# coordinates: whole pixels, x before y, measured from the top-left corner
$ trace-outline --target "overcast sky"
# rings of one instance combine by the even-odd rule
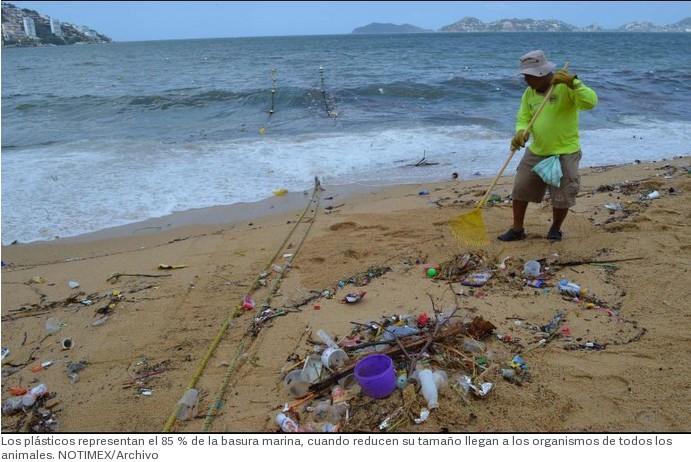
[[[350,34],[353,29],[375,22],[412,25],[435,31],[468,16],[475,17],[485,22],[508,18],[557,19],[576,26],[587,26],[595,23],[604,28],[615,28],[632,21],[647,21],[659,25],[671,24],[691,16],[691,1],[628,2],[624,1],[544,1],[533,2],[511,1],[507,2],[419,1],[380,2],[376,1],[258,1],[254,2],[194,1],[154,2],[142,1],[9,1],[17,7],[33,9],[41,14],[80,26],[88,26],[116,41],[128,41],[205,38],[300,35]]]

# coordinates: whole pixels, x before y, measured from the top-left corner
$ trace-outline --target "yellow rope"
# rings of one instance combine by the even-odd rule
[[[239,345],[233,362],[227,369],[221,384],[218,389],[213,400],[210,405],[201,430],[207,432],[209,428],[218,408],[218,405],[224,395],[231,378],[237,367],[238,363],[238,359],[246,349],[245,343],[248,338],[248,332],[246,332],[243,337]],[[270,292],[266,303],[270,305],[270,302],[278,287],[282,279],[289,270],[290,264],[297,254],[305,241],[308,234],[315,221],[318,208],[320,202],[316,201],[311,220],[301,239],[292,255],[289,259],[285,269],[276,280]],[[309,207],[309,203],[308,206],[298,220],[289,237],[293,232],[302,220]],[[321,189],[316,183],[314,193],[310,200],[310,204],[312,203],[316,194]],[[286,239],[281,247],[272,260],[273,261],[289,239]]]
[[[245,350],[245,343],[248,338],[247,334],[245,334],[242,339],[239,346],[235,357],[232,364],[228,368],[220,385],[210,405],[206,416],[202,426],[202,431],[207,431],[214,417],[215,417],[218,406],[224,395],[231,377],[235,370],[238,364],[238,359],[243,351]]]
[[[204,371],[212,355],[216,349],[222,337],[232,321],[242,309],[242,304],[238,303],[233,311],[225,320],[202,360],[195,374],[189,383],[186,391],[194,388]],[[307,212],[315,197],[321,189],[319,182],[315,180],[315,186],[310,200],[294,226],[286,238],[263,270],[264,272],[268,269],[284,247]],[[164,426],[163,432],[170,432],[177,419],[177,415],[182,408],[183,404],[179,401],[175,406]],[[248,293],[249,294],[253,293],[259,286],[259,281],[261,277],[261,272],[255,278]],[[316,211],[317,207],[315,206],[314,213],[316,216]],[[228,370],[234,369],[234,367]]]

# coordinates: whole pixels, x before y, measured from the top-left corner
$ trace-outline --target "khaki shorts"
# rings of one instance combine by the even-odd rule
[[[512,195],[512,199],[538,203],[543,200],[546,190],[549,189],[552,206],[559,209],[567,209],[575,205],[577,195],[580,190],[579,164],[582,154],[580,150],[572,154],[559,155],[563,175],[561,179],[559,188],[547,184],[535,173],[531,169],[538,163],[546,158],[545,156],[537,156],[527,148],[517,168]]]

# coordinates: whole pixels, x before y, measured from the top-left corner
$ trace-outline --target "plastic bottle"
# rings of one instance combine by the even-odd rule
[[[486,349],[485,343],[470,338],[464,339],[464,351],[471,353],[483,353]]]
[[[339,385],[335,385],[332,389],[331,396],[332,400],[332,404],[328,418],[331,423],[337,423],[341,421],[347,415],[348,411],[348,404],[345,398],[345,390]]]
[[[558,284],[557,288],[560,294],[570,295],[575,297],[579,297],[585,292],[579,285],[569,281],[565,280],[561,280]]]
[[[21,397],[21,405],[26,409],[32,407],[35,403],[37,399],[37,396],[33,394],[29,393],[27,393]]]
[[[493,275],[490,271],[482,271],[480,272],[475,272],[470,274],[461,281],[461,284],[465,286],[480,287],[484,286],[487,282]]]
[[[558,310],[557,312],[551,321],[547,326],[543,327],[543,331],[547,333],[552,333],[558,326],[561,321],[565,315],[565,312],[562,310]]]
[[[330,348],[338,349],[339,348],[338,344],[334,341],[330,335],[323,330],[318,330],[317,332],[317,336]]]
[[[282,430],[287,433],[298,433],[299,429],[298,425],[289,417],[283,413],[279,413],[276,417],[276,421]]]
[[[2,409],[2,413],[8,415],[13,414],[18,411],[22,408],[22,400],[23,396],[11,396],[3,402]]]
[[[39,384],[39,385],[33,388],[28,392],[33,395],[38,396],[43,395],[47,390],[47,385],[45,384]]]
[[[421,386],[423,396],[427,402],[427,406],[430,410],[438,408],[438,392],[433,373],[430,369],[424,369],[417,372],[417,376]]]
[[[198,390],[194,389],[188,389],[178,403],[181,406],[178,411],[176,415],[177,419],[182,420],[188,419],[191,413],[192,409],[196,406],[197,402],[198,394]]]
[[[384,333],[381,337],[385,340],[394,340],[394,335],[398,338],[417,334],[421,331],[417,328],[408,326],[407,324],[403,326],[395,326],[386,328]]]

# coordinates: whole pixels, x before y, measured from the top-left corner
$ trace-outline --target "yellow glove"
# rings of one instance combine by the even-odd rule
[[[530,133],[522,130],[518,130],[512,139],[510,147],[512,151],[516,151],[520,150],[520,148],[525,146],[525,144],[529,138]]]
[[[572,89],[574,88],[574,81],[577,77],[576,75],[568,73],[564,70],[557,71],[552,79],[551,84],[555,86],[562,83]]]

